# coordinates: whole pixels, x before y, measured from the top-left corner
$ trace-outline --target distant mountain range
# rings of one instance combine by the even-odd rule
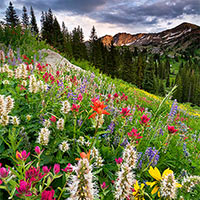
[[[100,38],[104,45],[108,45],[108,46],[112,43],[112,41],[115,46],[128,46],[131,48],[137,47],[141,49],[145,48],[146,49],[151,51],[154,53],[160,53],[167,50],[176,52],[181,51],[200,48],[200,26],[188,23],[182,23],[174,28],[170,29],[157,33],[141,33],[137,34],[119,33],[113,36],[109,35],[105,35],[104,37]]]

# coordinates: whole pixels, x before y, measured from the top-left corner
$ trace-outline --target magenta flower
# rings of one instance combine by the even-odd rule
[[[19,185],[18,189],[16,186],[16,190],[17,190],[19,194],[17,194],[15,195],[19,197],[24,196],[32,196],[32,193],[30,191],[31,187],[31,183],[27,182],[23,180],[21,180],[19,184]]]
[[[134,127],[130,133],[128,131],[128,136],[133,138],[137,141],[135,142],[138,143],[137,139],[140,139],[144,137],[139,135],[141,134],[139,133],[137,133],[137,129],[134,129]]]
[[[81,102],[82,101],[83,97],[81,93],[79,93],[77,100]]]
[[[151,119],[146,116],[148,115],[142,115],[141,120],[140,122],[139,120],[140,124],[145,124],[146,126],[149,121]]]
[[[17,151],[16,154],[16,158],[19,160],[27,161],[25,160],[29,157],[30,153],[31,152],[27,153],[26,150],[23,150],[21,153]]]
[[[0,178],[0,186],[3,182]]]
[[[0,169],[0,177],[2,178],[6,178],[7,177],[9,173],[9,168],[7,171],[6,168],[2,167]]]
[[[35,149],[36,154],[39,155],[40,155],[41,151],[39,146],[36,146]]]
[[[56,117],[52,115],[50,119],[52,122],[56,122]]]
[[[43,166],[42,168],[42,172],[43,171],[45,175],[49,173],[51,168],[50,166],[49,170],[47,166]]]
[[[72,104],[71,111],[73,111],[78,112],[80,107],[80,105],[76,104]]]
[[[25,177],[26,181],[31,182],[37,182],[41,180],[45,175],[42,175],[42,173],[40,173],[40,169],[38,166],[37,170],[35,167],[31,166],[25,173]]]
[[[122,111],[119,113],[123,115],[123,117],[130,116],[131,115],[130,110],[126,107],[127,108],[122,108]]]
[[[53,172],[54,170],[54,174],[58,174],[60,171],[60,165],[59,164],[55,164],[54,167]]]
[[[66,168],[62,169],[62,171],[66,172],[66,173],[74,171],[73,170],[73,166],[69,163],[68,163]]]
[[[179,130],[175,129],[175,127],[173,126],[169,126],[168,124],[168,129],[169,133],[175,133]]]
[[[117,159],[116,157],[115,160],[117,164],[121,164],[123,161],[124,160],[120,157]]]
[[[107,187],[105,182],[104,181],[101,185],[102,190],[103,189],[107,189],[108,187],[108,185]]]
[[[46,190],[42,192],[41,200],[55,200],[54,195],[55,191],[54,190],[48,191]]]

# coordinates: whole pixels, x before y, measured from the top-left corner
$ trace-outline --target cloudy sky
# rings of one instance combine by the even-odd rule
[[[30,11],[30,6],[33,6],[38,23],[40,26],[40,21],[41,11],[47,11],[49,7],[52,9],[53,13],[61,24],[64,21],[70,31],[79,25],[83,28],[85,39],[88,39],[93,25],[95,26],[99,37],[108,34],[113,35],[119,32],[137,33],[144,32],[158,32],[176,26],[183,22],[188,22],[200,25],[200,0],[11,0],[19,16],[21,16],[22,5],[25,5]],[[0,0],[0,19],[4,18],[6,9],[9,3],[9,0]]]

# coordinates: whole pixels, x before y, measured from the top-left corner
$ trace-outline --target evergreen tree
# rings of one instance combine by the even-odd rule
[[[158,92],[161,96],[165,96],[165,88],[163,82],[163,80],[160,80],[159,88]]]
[[[26,29],[28,27],[29,23],[29,16],[28,18],[27,10],[25,6],[23,6],[22,20],[23,25]]]
[[[63,50],[64,40],[63,33],[62,35],[61,29],[56,17],[54,18],[53,27],[53,36],[52,41],[53,39],[53,45],[54,47],[59,49],[61,51]]]
[[[142,86],[143,89],[149,92],[154,93],[156,92],[155,85],[154,86],[155,81],[154,80],[155,78],[153,66],[154,66],[152,62],[153,62],[153,61],[149,63],[146,67],[144,71],[144,76]]]
[[[30,21],[31,27],[31,32],[36,35],[37,33],[38,35],[39,31],[38,29],[36,20],[33,8],[32,9],[32,5],[30,11],[31,19],[31,23]]]
[[[6,24],[12,27],[14,27],[18,25],[19,23],[19,19],[14,8],[12,3],[10,1],[9,6],[6,11],[6,17],[5,15]]]

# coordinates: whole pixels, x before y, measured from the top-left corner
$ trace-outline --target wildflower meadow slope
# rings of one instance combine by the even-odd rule
[[[51,200],[55,199],[88,200],[104,199],[108,200],[117,199],[122,200],[163,199],[167,200],[172,199],[199,199],[200,183],[200,112],[191,108],[187,105],[180,104],[175,100],[169,100],[175,88],[164,98],[150,94],[120,80],[107,77],[90,67],[90,71],[76,70],[70,67],[50,66],[48,63],[44,64],[41,56],[29,54],[30,48],[26,55],[8,48],[0,51],[0,167],[0,199],[20,199]],[[80,62],[80,67],[84,64]]]

